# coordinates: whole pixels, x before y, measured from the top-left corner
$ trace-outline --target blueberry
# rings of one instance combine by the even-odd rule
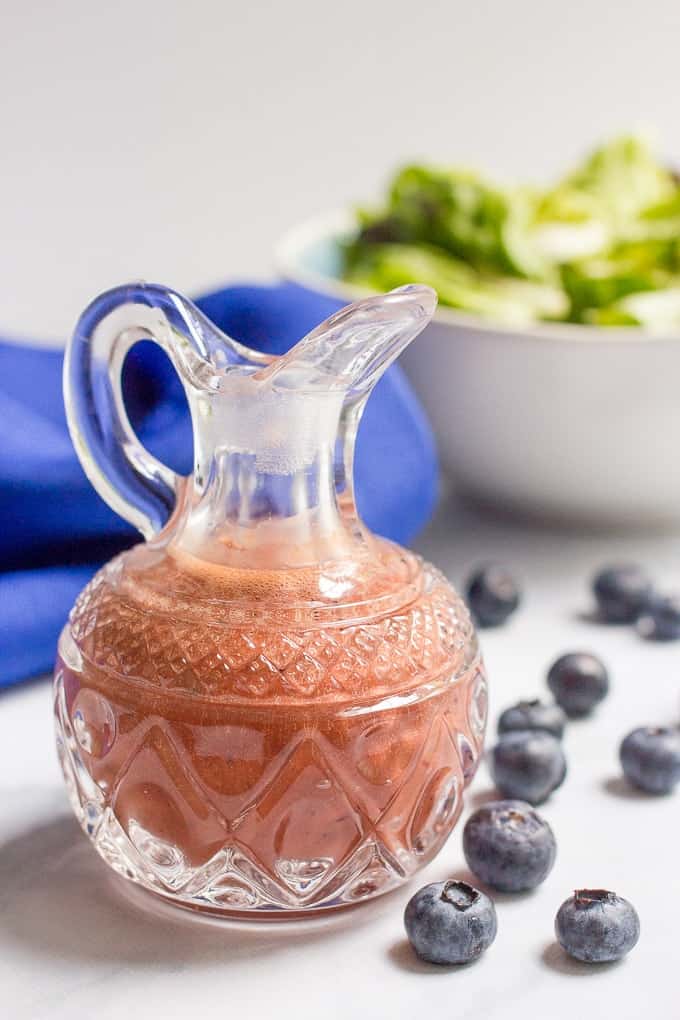
[[[597,703],[605,697],[609,689],[609,678],[606,668],[600,659],[590,653],[578,652],[562,655],[550,668],[547,679],[548,685],[558,703],[570,717],[577,717],[589,714]]]
[[[556,916],[555,931],[557,939],[566,952],[577,959],[589,963],[610,962],[622,958],[637,944],[640,932],[640,924],[637,912],[628,901],[607,890],[585,890],[578,890],[562,904]]]
[[[494,904],[488,896],[462,881],[449,881],[427,885],[416,892],[407,905],[404,916],[405,927],[410,942],[417,955],[427,962],[438,964],[465,964],[479,957],[494,940],[497,930],[497,920]]]
[[[491,753],[491,770],[494,781],[499,790],[507,797],[526,801],[535,806],[544,802],[554,790],[562,784],[566,775],[566,761],[560,741],[554,736],[544,731],[512,731],[501,736]]]
[[[545,704],[536,699],[529,701],[521,701],[504,711],[498,719],[498,734],[519,730],[540,730],[548,732],[559,738],[563,736],[566,720],[565,713],[559,705],[553,703]]]
[[[601,620],[613,623],[633,623],[639,618],[652,595],[652,585],[650,579],[640,567],[631,564],[608,567],[597,574],[592,584]]]
[[[535,888],[545,879],[553,867],[556,855],[556,841],[550,826],[529,804],[514,800],[489,802],[470,815],[463,832],[463,849],[468,866],[482,882],[504,892],[517,892]]]
[[[468,580],[466,587],[467,600],[474,619],[480,627],[493,627],[504,623],[517,608],[520,601],[520,592],[511,574],[503,566],[490,564],[475,571]]]
[[[633,785],[646,792],[656,794],[670,793],[680,781],[680,731],[676,729],[647,727],[642,727],[634,730],[624,739],[620,747],[620,758],[625,776]]]
[[[664,595],[650,599],[644,612],[639,621],[639,628],[643,636],[652,640],[665,641],[672,641],[680,639],[680,595]]]

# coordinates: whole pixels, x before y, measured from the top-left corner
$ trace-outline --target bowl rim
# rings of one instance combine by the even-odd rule
[[[338,240],[344,235],[350,234],[356,222],[350,210],[337,209],[309,219],[288,230],[274,246],[275,269],[287,280],[311,290],[351,301],[359,300],[374,292],[369,289],[303,266],[301,257],[311,244],[324,240]],[[432,318],[435,322],[481,333],[503,334],[546,341],[576,343],[605,343],[609,344],[642,342],[646,345],[658,343],[680,342],[680,330],[676,333],[653,332],[642,327],[628,326],[603,327],[594,325],[552,322],[523,325],[497,322],[440,305]]]

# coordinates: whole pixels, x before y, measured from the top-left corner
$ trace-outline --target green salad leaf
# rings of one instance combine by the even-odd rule
[[[415,281],[427,284],[437,291],[442,304],[506,324],[525,325],[543,318],[561,319],[566,310],[566,299],[559,287],[515,277],[480,273],[463,260],[450,255],[440,248],[423,244],[409,243],[383,243],[371,245],[355,254],[352,264],[346,275],[348,280],[370,289],[388,290]]]
[[[442,304],[503,323],[526,324],[550,319],[600,325],[642,325],[651,329],[680,325],[677,295],[680,291],[680,186],[672,173],[657,161],[641,139],[625,136],[600,147],[552,188],[542,190],[494,185],[472,170],[411,165],[395,173],[383,208],[359,212],[357,231],[343,250],[345,278],[370,289],[386,289],[417,280],[437,289]],[[669,299],[652,301],[649,295],[669,292]]]
[[[646,145],[641,140],[634,137],[624,137],[615,140],[595,150],[582,165],[568,175],[563,186],[590,197],[600,205],[603,214],[615,224],[622,226],[633,220],[647,209],[672,198],[676,189],[671,172],[657,162]]]
[[[391,184],[386,208],[377,214],[364,213],[358,243],[387,242],[431,244],[483,271],[494,271],[522,277],[543,276],[546,270],[539,253],[529,242],[529,233],[534,217],[535,199],[527,190],[508,192],[491,186],[472,171],[433,169],[410,165],[398,172]]]

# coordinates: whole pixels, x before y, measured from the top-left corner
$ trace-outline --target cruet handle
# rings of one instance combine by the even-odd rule
[[[148,339],[155,341],[167,355],[185,386],[195,376],[212,368],[211,358],[220,348],[222,361],[240,347],[221,334],[196,307],[176,293],[159,285],[136,283],[109,290],[94,300],[82,314],[66,350],[64,366],[64,396],[68,425],[75,448],[86,474],[102,498],[119,514],[149,538],[161,530],[172,513],[184,479],[156,458],[141,444],[132,427],[124,404],[121,375],[126,355],[136,342]]]

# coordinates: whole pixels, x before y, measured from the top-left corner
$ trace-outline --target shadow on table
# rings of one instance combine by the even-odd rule
[[[465,964],[443,964],[429,963],[417,957],[409,942],[408,938],[401,938],[390,946],[387,952],[387,958],[391,964],[412,974],[447,974],[450,978],[453,973],[461,974],[473,969],[480,960],[475,960]]]
[[[619,967],[622,961],[616,961],[600,963],[586,963],[575,959],[567,954],[555,940],[546,944],[541,954],[541,960],[548,968],[558,973],[573,976],[590,977],[601,975],[614,968]]]
[[[631,784],[622,776],[612,776],[605,780],[602,785],[604,790],[608,793],[619,798],[626,800],[650,801],[654,799],[656,795],[650,794],[635,787]]]
[[[258,955],[299,948],[319,940],[333,941],[347,929],[375,922],[387,910],[393,910],[391,894],[364,905],[302,921],[228,921],[198,918],[177,908],[159,903],[149,894],[111,873],[84,837],[74,818],[63,817],[28,832],[0,846],[0,939],[16,939],[37,955],[145,966],[157,964],[180,971],[189,966],[227,965]]]

